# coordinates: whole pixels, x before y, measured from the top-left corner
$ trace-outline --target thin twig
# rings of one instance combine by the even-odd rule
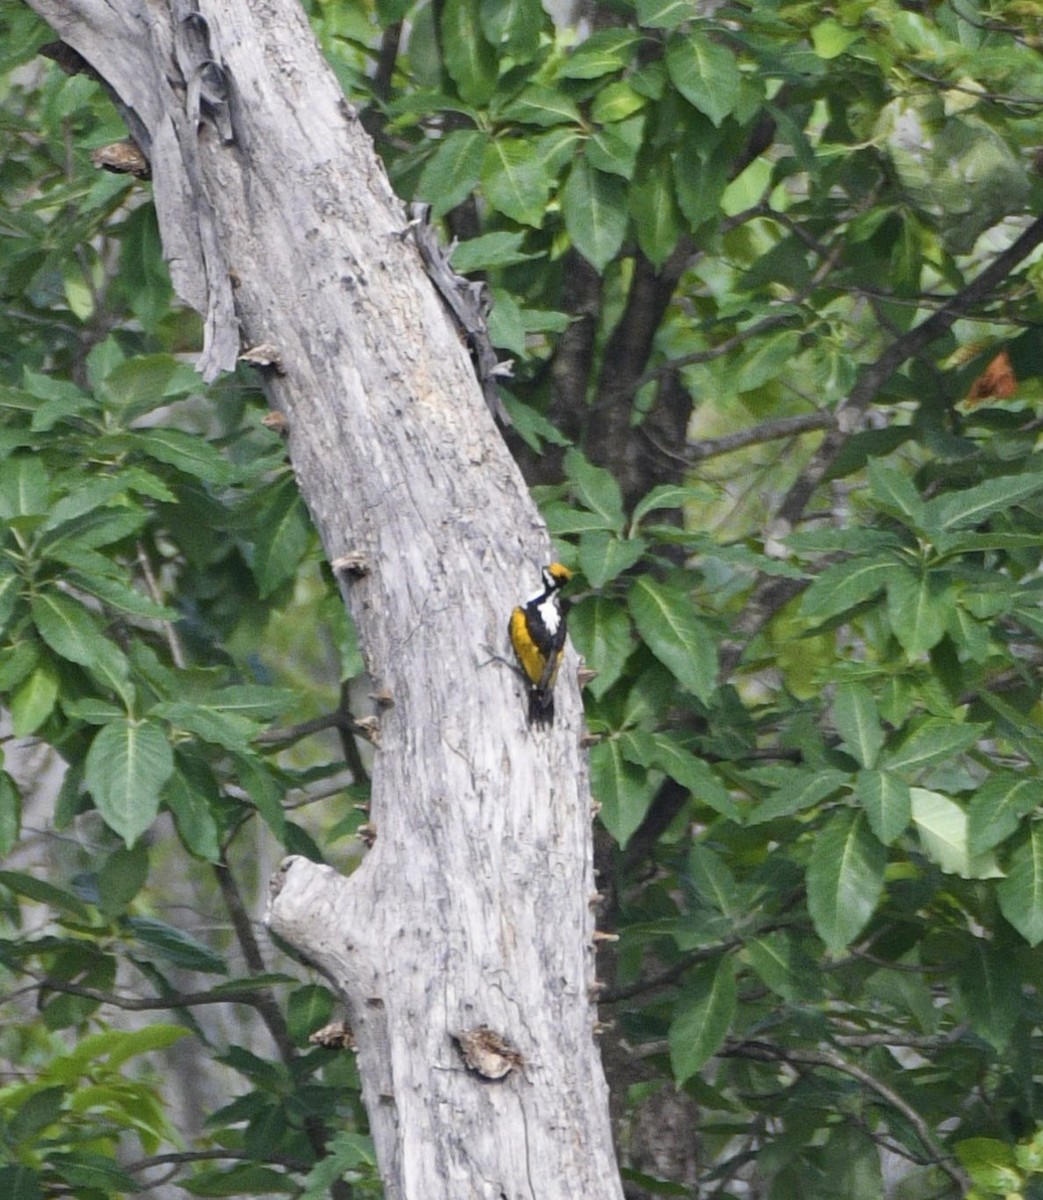
[[[341,710],[336,710],[289,727],[268,729],[252,739],[255,745],[265,746],[291,743],[316,733],[330,729],[351,729],[353,725],[352,717]]]
[[[847,1075],[871,1090],[906,1119],[915,1131],[922,1144],[940,1169],[944,1171],[965,1196],[970,1187],[970,1181],[961,1168],[935,1139],[927,1123],[919,1112],[891,1087],[858,1064],[828,1050],[808,1050],[784,1048],[760,1041],[730,1042],[718,1053],[723,1057],[743,1057],[761,1061],[776,1061],[790,1064],[826,1067]]]
[[[837,411],[838,427],[828,435],[785,498],[777,513],[778,519],[792,526],[799,520],[810,498],[835,461],[849,436],[859,428],[861,417],[883,387],[900,367],[941,336],[970,309],[978,304],[1043,242],[1043,218],[1039,218],[1028,226],[1012,245],[999,255],[945,305],[890,344],[876,360],[863,368],[846,401]]]
[[[685,448],[684,457],[692,463],[729,453],[749,446],[787,438],[806,432],[833,428],[837,424],[833,412],[819,411],[764,422],[754,427],[721,437],[690,442]]]
[[[125,1171],[136,1172],[147,1171],[160,1166],[188,1164],[198,1162],[219,1160],[240,1161],[256,1161],[256,1156],[243,1151],[227,1149],[213,1149],[211,1150],[173,1152],[156,1155],[133,1162],[120,1164]],[[311,1169],[312,1164],[296,1159],[266,1154],[264,1161],[302,1172]]]
[[[78,996],[127,1011],[149,1011],[199,1007],[205,1005],[229,1003],[250,1005],[259,1008],[258,998],[263,994],[260,990],[246,989],[240,991],[177,993],[169,997],[134,997],[54,978],[20,963],[19,970],[34,980],[42,988],[49,991]]]
[[[140,540],[136,546],[136,558],[150,597],[154,603],[161,605],[164,603],[163,594],[144,545]],[[161,622],[173,664],[179,669],[184,669],[186,665],[184,652],[176,630],[172,622],[165,620]]]

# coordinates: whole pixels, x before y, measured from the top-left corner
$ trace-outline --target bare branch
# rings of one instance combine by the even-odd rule
[[[906,362],[914,357],[943,334],[968,311],[977,305],[1043,242],[1043,217],[1029,225],[1010,247],[999,255],[965,288],[929,317],[890,344],[878,358],[863,369],[846,402],[838,411],[838,427],[828,435],[812,460],[805,468],[778,510],[778,518],[792,526],[798,521],[812,495],[836,459],[848,438],[859,426],[858,420],[893,374]]]
[[[937,1141],[922,1115],[890,1086],[858,1064],[828,1050],[807,1050],[778,1047],[766,1042],[749,1041],[745,1042],[730,1042],[719,1052],[722,1057],[744,1057],[766,1062],[777,1061],[796,1066],[802,1065],[826,1067],[847,1075],[871,1090],[902,1116],[913,1128],[924,1147],[938,1167],[946,1173],[963,1195],[970,1189],[970,1181],[962,1169]]]
[[[55,992],[83,997],[126,1011],[147,1011],[191,1008],[215,1004],[242,1004],[260,1008],[262,998],[267,991],[247,989],[240,991],[227,990],[219,993],[213,991],[177,993],[168,997],[137,997],[107,991],[55,978],[20,963],[19,970],[37,982],[40,988]]]
[[[835,428],[836,418],[832,412],[820,411],[768,421],[754,427],[721,437],[690,442],[685,449],[685,458],[693,463],[732,452],[749,446],[787,438],[810,431]]]

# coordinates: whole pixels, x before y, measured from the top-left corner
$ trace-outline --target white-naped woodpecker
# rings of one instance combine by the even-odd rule
[[[528,695],[528,722],[534,726],[548,726],[553,723],[554,711],[553,689],[564,648],[566,632],[565,612],[560,591],[571,578],[573,572],[555,561],[542,569],[543,589],[512,611],[508,628],[511,644],[526,682]]]

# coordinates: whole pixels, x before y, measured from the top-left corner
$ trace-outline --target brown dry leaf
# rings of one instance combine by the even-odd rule
[[[972,406],[979,404],[989,399],[1004,399],[1012,397],[1017,391],[1017,381],[1007,349],[1003,349],[989,362],[985,369],[972,384],[966,402]]]

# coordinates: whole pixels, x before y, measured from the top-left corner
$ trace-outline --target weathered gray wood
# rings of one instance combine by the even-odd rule
[[[488,660],[487,644],[502,650],[509,608],[535,585],[550,548],[524,486],[487,412],[468,357],[422,270],[404,214],[293,0],[200,0],[209,35],[205,78],[184,78],[201,29],[175,50],[175,30],[196,5],[190,0],[30,0],[34,8],[103,76],[126,110],[129,127],[150,159],[164,248],[178,293],[207,316],[202,368],[210,376],[231,366],[240,345],[274,344],[286,374],[270,373],[270,399],[287,416],[293,465],[331,560],[362,558],[365,572],[341,575],[375,684],[394,700],[380,715],[372,804],[377,844],[350,880],[297,858],[286,863],[271,906],[270,923],[342,988],[358,1038],[360,1072],[388,1197],[398,1200],[618,1200],[621,1194],[610,1138],[605,1085],[593,1037],[590,804],[573,655],[562,670],[554,731],[529,732],[519,680]],[[452,1034],[485,1024],[519,1049],[527,1065],[496,1082],[467,1070]]]

